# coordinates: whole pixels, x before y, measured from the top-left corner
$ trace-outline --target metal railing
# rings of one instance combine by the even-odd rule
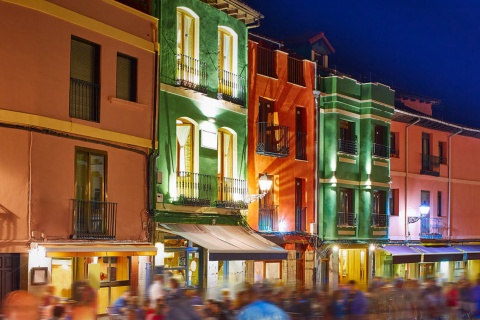
[[[375,227],[388,227],[389,225],[389,215],[384,214],[380,214],[372,213],[371,218],[371,225]]]
[[[389,158],[390,156],[390,148],[386,145],[385,145],[374,143],[372,145],[372,152],[373,156],[375,156],[383,158]]]
[[[218,75],[219,79],[218,90],[218,98],[224,100],[232,102],[239,105],[244,106],[246,98],[246,82],[244,77],[237,75],[225,70],[220,70]]]
[[[301,160],[307,160],[307,133],[303,132],[296,132],[296,159]]]
[[[263,75],[274,78],[276,78],[275,66],[276,58],[276,52],[272,50],[258,46],[257,47],[257,73]]]
[[[357,226],[357,214],[353,213],[349,213],[339,212],[337,214],[337,226]]]
[[[295,208],[295,231],[306,231],[306,211],[307,207],[299,207]]]
[[[338,139],[338,152],[347,153],[345,154],[357,155],[358,153],[357,141],[348,140]]]
[[[303,60],[296,59],[291,57],[288,57],[287,62],[288,83],[293,83],[301,86],[305,86],[304,76],[303,69]]]
[[[289,127],[283,126],[276,124],[264,122],[257,122],[257,143],[256,150],[257,154],[259,154],[277,157],[285,157],[289,155]]]
[[[420,233],[419,235],[420,239],[442,239],[445,228],[442,218],[437,218],[421,217],[420,220],[421,223],[420,228]]]
[[[189,206],[202,206],[210,207],[214,200],[215,194],[217,191],[217,177],[203,174],[188,172],[177,172],[176,181],[176,185],[178,201],[181,204]]]
[[[77,239],[115,239],[116,233],[116,225],[117,203],[72,199],[73,215],[73,237]]]
[[[207,91],[207,65],[199,60],[182,54],[177,54],[177,67],[176,84],[181,86],[201,92],[206,93]]]
[[[74,78],[70,78],[69,116],[71,117],[90,121],[99,122],[100,120],[100,84],[90,82]]]
[[[245,201],[248,194],[248,186],[246,180],[231,178],[222,177],[218,177],[218,190],[217,194],[216,207],[221,208],[246,209],[248,209],[248,205]]]
[[[262,231],[278,231],[278,205],[267,205],[269,206],[259,207],[259,230]]]
[[[435,156],[427,154],[422,154],[422,165],[421,174],[426,174],[438,176],[440,171],[440,157]]]

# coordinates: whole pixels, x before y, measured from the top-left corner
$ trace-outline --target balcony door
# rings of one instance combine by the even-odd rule
[[[426,214],[422,214],[421,217],[421,235],[424,234],[429,234],[430,232],[430,211]],[[426,205],[430,206],[430,191],[426,190],[421,190],[421,205],[425,204]]]
[[[227,72],[234,73],[233,66],[233,48],[234,40],[232,34],[228,31],[224,29],[219,29],[218,36],[218,42],[219,44],[218,53],[219,69]]]
[[[344,141],[354,141],[354,124],[355,123],[344,120],[340,120],[340,139]]]
[[[266,100],[262,99],[259,100],[258,115],[258,121],[256,122],[262,123],[266,123],[273,118],[274,109],[274,105],[273,101]]]
[[[353,193],[353,189],[345,188],[339,188],[338,205],[338,218],[337,225],[349,225],[353,226],[355,221],[354,208]]]
[[[305,108],[301,108],[297,107],[296,110],[296,129],[295,127],[296,133],[296,159],[302,160],[306,160],[306,149],[307,147],[306,142],[307,128],[306,123]]]
[[[295,230],[298,231],[306,231],[305,224],[305,219],[306,219],[304,210],[303,209],[303,199],[304,195],[303,186],[303,179],[296,178],[295,181]]]
[[[234,195],[233,190],[234,186],[233,175],[233,158],[234,136],[232,133],[221,127],[218,132],[218,179],[219,177],[218,186],[218,200],[220,201],[233,200]]]
[[[177,54],[182,56],[191,58],[195,58],[195,19],[193,15],[185,10],[177,9]]]

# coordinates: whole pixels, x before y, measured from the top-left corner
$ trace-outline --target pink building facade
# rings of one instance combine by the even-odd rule
[[[412,97],[408,98],[398,95],[402,98],[397,100],[397,104],[391,125],[391,138],[390,142],[391,154],[391,188],[389,196],[390,225],[389,236],[391,244],[402,244],[414,249],[411,253],[411,259],[403,260],[394,247],[391,251],[392,256],[377,254],[377,275],[397,274],[402,277],[426,280],[430,278],[441,277],[445,280],[455,281],[464,275],[474,280],[480,270],[476,242],[480,241],[480,230],[476,227],[480,221],[476,197],[480,191],[480,170],[478,170],[478,158],[480,154],[480,130],[470,128],[435,119],[430,114],[435,101],[424,98]]]
[[[55,284],[57,296],[67,299],[72,296],[72,284],[78,280],[87,280],[99,291],[98,313],[104,313],[107,306],[127,288],[140,291],[145,284],[145,267],[156,250],[149,243],[149,212],[148,181],[150,152],[155,146],[154,134],[155,100],[154,94],[157,27],[157,19],[114,1],[93,1],[42,0],[38,1],[0,1],[2,20],[0,35],[3,40],[0,85],[0,176],[0,259],[1,298],[11,290],[24,289],[40,295],[46,284]]]

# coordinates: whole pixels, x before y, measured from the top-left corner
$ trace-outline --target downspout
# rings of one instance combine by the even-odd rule
[[[406,136],[405,143],[406,147],[405,158],[405,168],[406,172],[405,181],[405,199],[404,214],[405,240],[407,240],[410,235],[409,236],[408,221],[407,213],[408,203],[408,177],[409,171],[408,167],[409,151],[408,145],[409,137],[409,127],[410,127],[418,123],[422,119],[418,118],[417,119],[417,120],[406,127]]]
[[[319,101],[320,91],[317,90],[317,64],[314,60],[314,90],[313,90],[315,110],[315,148],[314,175],[315,179],[314,202],[314,225],[316,229],[315,231],[318,240],[321,236],[319,231],[320,229],[320,224],[319,222],[320,220],[323,227],[323,219],[318,219],[319,215],[320,215],[318,202],[319,184],[319,176],[318,171],[319,167],[318,162],[320,158],[319,156],[320,128],[320,118]],[[314,288],[317,289],[318,285],[317,284],[321,278],[320,269],[319,259],[322,259],[318,252],[319,248],[317,242],[315,247],[314,266]]]
[[[451,236],[451,160],[452,162],[451,153],[451,138],[456,135],[460,134],[463,130],[461,128],[459,131],[453,134],[448,137],[448,160],[447,158],[448,164],[448,205],[447,220],[448,233],[447,235],[449,240]]]

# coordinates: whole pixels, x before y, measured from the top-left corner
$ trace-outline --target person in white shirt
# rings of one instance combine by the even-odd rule
[[[151,285],[149,289],[150,308],[154,310],[155,310],[157,304],[157,300],[163,298],[164,296],[163,285],[164,279],[163,275],[159,274],[158,274],[154,276],[154,281]]]

